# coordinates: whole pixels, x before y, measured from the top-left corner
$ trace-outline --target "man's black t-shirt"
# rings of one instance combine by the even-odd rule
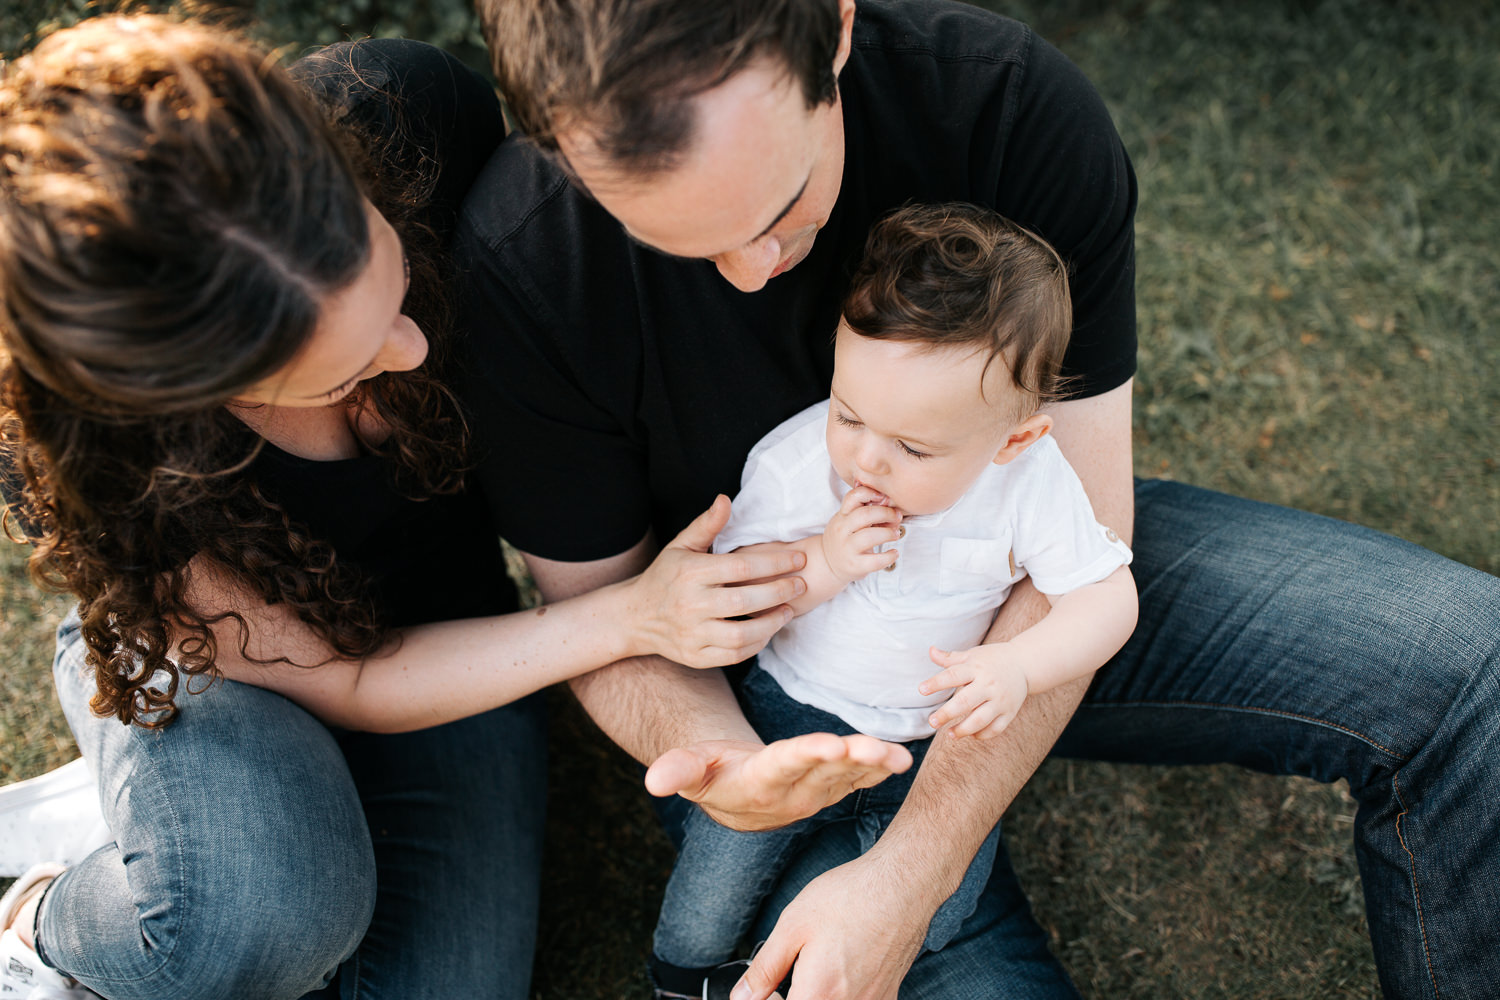
[[[466,361],[462,387],[484,453],[479,474],[503,535],[526,552],[570,562],[613,556],[636,544],[650,527],[665,542],[721,492],[734,495],[747,451],[771,427],[828,393],[838,306],[872,221],[902,203],[960,200],[987,205],[1046,237],[1070,265],[1076,327],[1065,365],[1082,397],[1123,384],[1134,372],[1133,216],[1136,192],[1129,163],[1101,99],[1074,65],[1019,23],[949,0],[859,0],[850,57],[839,79],[846,139],[845,170],[837,205],[806,260],[755,293],[741,293],[721,278],[712,262],[674,259],[641,247],[538,152],[513,136],[501,145],[470,192],[459,223],[458,249],[465,268]]]

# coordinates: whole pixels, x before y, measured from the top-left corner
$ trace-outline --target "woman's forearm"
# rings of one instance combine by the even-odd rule
[[[326,655],[315,636],[298,634],[299,623],[274,625],[261,613],[251,621],[247,656],[240,655],[238,638],[220,634],[218,666],[226,676],[277,691],[333,726],[380,732],[410,731],[459,719],[493,708],[640,651],[628,622],[626,584],[618,584],[566,601],[508,615],[430,623],[402,630],[385,651],[361,660],[319,660]],[[301,666],[280,662],[256,663],[284,655]]]

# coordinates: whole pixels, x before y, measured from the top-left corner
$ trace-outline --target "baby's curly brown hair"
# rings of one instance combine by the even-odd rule
[[[988,365],[1001,358],[1030,409],[1063,396],[1067,387],[1060,370],[1071,333],[1072,313],[1066,264],[1044,239],[989,209],[966,203],[907,205],[881,218],[870,230],[863,258],[854,275],[843,304],[843,320],[855,333],[869,338],[925,344],[935,348],[968,346],[988,352]]]

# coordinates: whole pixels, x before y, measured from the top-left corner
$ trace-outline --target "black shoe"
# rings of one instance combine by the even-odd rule
[[[749,968],[750,962],[748,958],[725,963],[714,968],[704,977],[702,991],[702,1000],[730,1000],[731,992]]]

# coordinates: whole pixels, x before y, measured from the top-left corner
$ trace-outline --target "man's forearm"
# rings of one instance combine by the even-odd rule
[[[659,657],[639,657],[618,662],[570,681],[572,690],[592,719],[616,743],[642,763],[649,764],[667,750],[705,740],[759,740],[744,718],[721,669],[692,670]]]
[[[624,659],[569,681],[572,690],[590,716],[611,739],[642,763],[649,764],[668,749],[707,739],[756,739],[733,697],[721,669],[694,670],[657,656]],[[526,555],[527,564],[545,600],[556,601],[601,587],[643,571],[659,549],[649,533],[637,545],[615,557],[585,564],[567,563]]]
[[[929,867],[909,884],[931,886],[936,893],[934,908],[956,889],[978,847],[1049,752],[1087,690],[1088,677],[1027,698],[1018,714],[999,736],[991,739],[955,738],[943,733],[935,737],[904,804],[875,849],[897,852],[907,867],[918,863]],[[1045,616],[1050,606],[1045,598],[1025,581],[1014,590],[985,641],[1002,641],[1020,633]],[[933,830],[943,830],[939,849],[935,849]]]

